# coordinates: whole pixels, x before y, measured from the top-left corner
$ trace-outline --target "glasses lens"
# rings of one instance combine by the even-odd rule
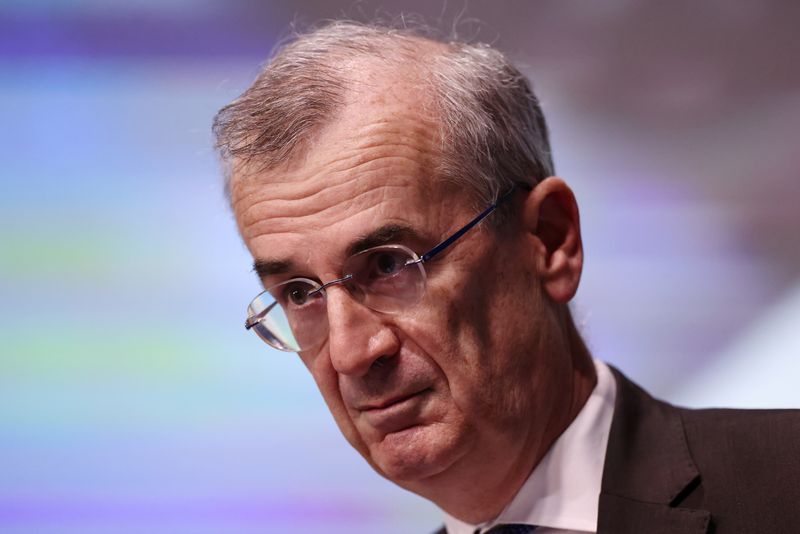
[[[402,245],[387,245],[366,250],[349,258],[344,266],[344,271],[354,276],[348,284],[352,294],[370,308],[378,311],[387,312],[397,311],[419,301],[424,292],[426,277],[424,269],[418,257],[414,252]]]
[[[327,334],[327,314],[323,290],[319,291],[320,285],[308,279],[294,279],[271,287],[253,300],[247,310],[251,317],[266,311],[263,316],[252,328],[263,341],[280,350],[295,352],[315,347],[322,342]]]

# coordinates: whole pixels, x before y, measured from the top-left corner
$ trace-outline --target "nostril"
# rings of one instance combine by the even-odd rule
[[[373,369],[379,369],[385,365],[387,361],[387,357],[386,356],[383,356],[379,357],[374,361],[372,365]]]

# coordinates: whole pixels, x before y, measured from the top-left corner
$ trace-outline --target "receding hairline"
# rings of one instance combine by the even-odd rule
[[[335,112],[325,119],[317,121],[306,133],[286,159],[275,164],[266,166],[256,157],[231,157],[230,182],[290,169],[302,162],[308,151],[327,129],[336,125],[349,113],[363,104],[363,98],[391,96],[392,92],[400,88],[405,88],[419,95],[418,106],[413,111],[419,114],[421,119],[441,129],[439,105],[430,76],[435,58],[444,56],[451,49],[451,45],[422,35],[386,35],[390,39],[403,39],[405,45],[379,54],[354,54],[339,59],[334,51],[326,61],[329,65],[336,64],[338,69],[347,73],[342,75],[341,103],[335,107]],[[437,157],[443,156],[444,147],[441,138],[437,144]],[[228,197],[234,184],[228,182]]]
[[[538,100],[526,76],[501,52],[484,43],[470,43],[453,36],[447,37],[426,26],[398,27],[379,22],[365,24],[346,20],[330,22],[297,34],[277,50],[250,87],[237,99],[221,109],[214,121],[216,144],[226,175],[226,191],[234,174],[241,178],[241,160],[247,160],[249,167],[268,173],[289,162],[298,162],[324,128],[340,119],[348,104],[358,101],[358,88],[365,88],[364,94],[375,94],[375,85],[385,85],[387,79],[417,86],[417,93],[427,103],[413,108],[425,112],[433,121],[440,138],[435,176],[443,180],[475,191],[477,201],[489,202],[514,183],[533,184],[554,172],[546,122]],[[233,172],[233,157],[240,159],[237,172]]]
[[[448,44],[430,40],[426,37],[408,37],[407,46],[401,47],[384,55],[365,55],[350,57],[345,64],[348,72],[342,79],[345,83],[343,96],[350,97],[363,88],[370,89],[376,86],[370,82],[377,81],[380,86],[393,81],[403,85],[424,88],[431,88],[430,75],[436,58],[444,56],[451,48]],[[425,99],[430,104],[434,104],[435,100],[429,96]],[[354,102],[347,101],[348,106]]]

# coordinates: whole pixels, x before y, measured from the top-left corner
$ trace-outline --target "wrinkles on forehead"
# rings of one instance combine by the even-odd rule
[[[362,203],[379,203],[382,198],[392,197],[394,188],[407,186],[418,180],[431,180],[427,187],[434,187],[435,177],[431,175],[438,153],[437,134],[430,124],[406,112],[391,111],[365,122],[355,109],[352,114],[328,128],[319,136],[314,148],[304,157],[280,168],[258,174],[245,175],[234,181],[232,189],[233,206],[242,235],[246,240],[265,232],[291,231],[297,227],[298,219],[309,214],[323,214],[327,211],[346,211],[350,205]]]

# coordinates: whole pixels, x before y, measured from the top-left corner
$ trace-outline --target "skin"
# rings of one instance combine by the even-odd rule
[[[398,314],[373,312],[350,297],[342,285],[328,289],[329,338],[320,348],[300,353],[344,436],[381,475],[431,500],[453,516],[475,524],[493,518],[505,507],[549,447],[574,418],[595,384],[594,368],[564,306],[576,291],[583,262],[577,207],[568,186],[552,176],[530,191],[516,192],[512,217],[498,233],[481,224],[426,267],[428,283],[422,302]],[[351,244],[388,224],[411,230],[394,240],[421,254],[475,216],[472,197],[431,179],[439,143],[436,124],[419,113],[424,95],[413,85],[384,74],[354,89],[349,106],[314,138],[311,149],[280,168],[245,175],[242,167],[232,183],[232,199],[239,230],[256,261],[282,268],[262,278],[266,286],[299,276],[326,282],[339,277]]]

